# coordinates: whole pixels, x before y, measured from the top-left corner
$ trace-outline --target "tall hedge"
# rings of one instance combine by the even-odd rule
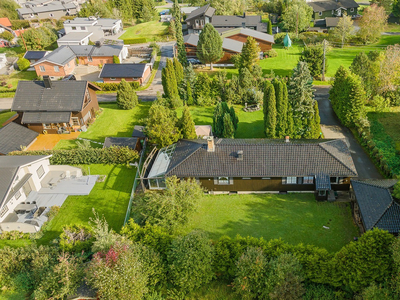
[[[82,149],[60,150],[46,150],[24,151],[15,151],[8,154],[11,155],[19,155],[23,156],[36,155],[53,155],[50,159],[50,163],[56,165],[67,165],[90,164],[125,164],[133,162],[137,160],[139,156],[137,150],[132,150],[127,147],[111,147],[109,148],[96,148]]]

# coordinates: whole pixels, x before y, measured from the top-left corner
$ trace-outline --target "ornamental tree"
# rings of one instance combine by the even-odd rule
[[[274,86],[272,85],[270,81],[265,81],[264,98],[264,103],[263,107],[264,113],[264,131],[267,138],[271,138],[271,139],[276,137],[276,115],[277,117],[276,108],[276,102]]]
[[[123,79],[122,79],[118,87],[117,94],[117,105],[122,109],[126,110],[133,109],[138,103],[138,99],[137,95],[130,84]]]
[[[355,29],[353,25],[353,21],[351,17],[346,15],[343,15],[343,17],[339,18],[339,21],[337,26],[336,26],[332,32],[334,37],[340,41],[341,42],[341,46],[343,49],[344,44],[351,36],[354,32]]]
[[[382,32],[384,32],[387,22],[388,17],[385,11],[385,7],[377,6],[376,4],[372,4],[364,9],[363,15],[359,23],[360,29],[357,34],[364,43],[371,43],[375,42],[379,40]]]
[[[182,138],[185,139],[196,139],[197,137],[195,129],[195,125],[194,123],[190,112],[188,106],[185,105],[183,111],[182,116],[180,120],[180,129],[182,134]]]
[[[297,37],[300,32],[306,30],[309,26],[313,11],[312,8],[304,1],[296,0],[290,3],[282,15],[284,27],[291,32],[295,32]]]
[[[222,58],[224,53],[222,47],[222,41],[221,37],[218,32],[211,23],[206,23],[202,31],[199,36],[199,41],[197,47],[197,56],[202,63],[206,64],[210,64],[210,70],[213,70],[213,66],[212,64],[218,61]]]

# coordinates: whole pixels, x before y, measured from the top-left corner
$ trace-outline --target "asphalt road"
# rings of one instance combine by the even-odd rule
[[[344,138],[349,148],[358,173],[358,179],[379,179],[383,178],[373,163],[363,149],[358,143],[350,130],[346,127],[342,126],[334,112],[329,99],[329,87],[316,87],[315,97],[318,102],[321,121],[321,128],[325,138]]]

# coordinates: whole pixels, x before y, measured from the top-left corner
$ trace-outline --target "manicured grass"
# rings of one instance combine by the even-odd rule
[[[245,112],[242,110],[243,106],[235,105],[235,110],[237,115],[239,119],[239,123],[235,138],[264,138],[265,136],[263,132],[263,114],[262,110],[255,112]],[[213,125],[213,119],[214,107],[207,107],[191,106],[189,108],[192,115],[193,120],[196,125]],[[181,117],[183,108],[176,109],[179,119]]]
[[[43,238],[38,241],[41,244],[47,244],[59,236],[64,225],[73,224],[88,224],[89,219],[93,217],[93,207],[100,216],[104,215],[110,227],[116,231],[119,231],[123,225],[124,220],[135,175],[136,169],[124,166],[108,165],[88,165],[82,166],[88,174],[90,168],[90,174],[95,175],[106,175],[104,182],[97,182],[89,195],[85,196],[69,196],[64,203],[55,218],[50,222],[49,226],[46,230]]]
[[[260,61],[260,66],[262,67],[264,75],[270,73],[272,69],[275,75],[284,76],[290,76],[293,69],[297,64],[301,54],[303,48],[299,45],[295,44],[291,44],[293,45],[288,49],[284,49],[283,45],[274,45],[273,48],[278,54],[278,56],[273,58],[267,58]]]
[[[168,34],[168,29],[169,23],[162,23],[158,21],[151,21],[149,22],[143,23],[127,28],[125,33],[119,38],[123,40],[130,38],[146,38],[148,42],[154,41],[158,41],[166,39]]]
[[[391,23],[387,25],[385,32],[400,32],[400,25],[392,23]]]
[[[11,112],[10,110],[3,110],[5,111],[0,111],[0,128],[1,128],[3,123],[5,122],[10,118],[15,115],[15,112]],[[0,95],[1,97],[1,93]]]
[[[181,230],[185,233],[198,228],[207,231],[213,239],[226,235],[234,237],[238,234],[242,236],[262,237],[266,240],[282,238],[285,242],[292,244],[304,243],[322,247],[333,252],[338,250],[358,235],[358,230],[353,223],[349,204],[341,203],[317,202],[312,194],[299,193],[282,195],[278,194],[217,195],[209,195],[205,196],[198,207],[198,211],[191,216],[187,225]],[[330,228],[324,230],[323,225]]]
[[[21,71],[19,72],[14,72],[9,76],[4,75],[0,76],[0,81],[6,81],[8,86],[8,84],[12,84],[12,88],[16,88],[20,80],[25,80],[29,81],[33,80],[37,78],[37,75],[35,71]],[[0,87],[0,90],[8,90],[7,86],[3,87]]]
[[[7,246],[14,248],[22,247],[27,245],[31,244],[31,240],[27,239],[19,239],[17,240],[0,240],[0,248],[3,248]],[[1,300],[1,296],[0,298]]]

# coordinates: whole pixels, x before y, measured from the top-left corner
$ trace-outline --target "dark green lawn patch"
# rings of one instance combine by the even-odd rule
[[[198,228],[207,231],[214,240],[226,234],[232,238],[238,234],[242,236],[262,237],[266,240],[282,238],[285,242],[295,245],[300,243],[309,244],[324,248],[332,252],[337,251],[358,235],[358,230],[353,223],[349,204],[339,203],[317,202],[312,194],[295,194],[282,195],[276,194],[217,195],[206,195],[199,206],[198,211],[191,216],[188,225],[183,228],[184,233]],[[323,225],[330,228],[324,230]]]
[[[89,219],[93,217],[93,207],[100,216],[104,215],[110,227],[116,231],[119,231],[123,225],[124,219],[126,212],[135,175],[136,169],[123,166],[105,165],[80,166],[88,173],[90,167],[90,174],[97,175],[106,175],[104,182],[97,182],[89,195],[85,196],[69,196],[61,207],[59,212],[46,229],[43,239],[38,240],[40,244],[47,244],[59,236],[64,225],[75,224],[88,224]]]
[[[31,244],[31,240],[27,239],[18,239],[16,240],[0,240],[0,248],[3,248],[7,246],[14,248],[22,247],[27,245]],[[0,298],[1,300],[1,296]]]
[[[3,123],[5,122],[17,113],[13,112],[9,111],[11,110],[3,110],[5,111],[0,111],[0,128],[1,128]]]

